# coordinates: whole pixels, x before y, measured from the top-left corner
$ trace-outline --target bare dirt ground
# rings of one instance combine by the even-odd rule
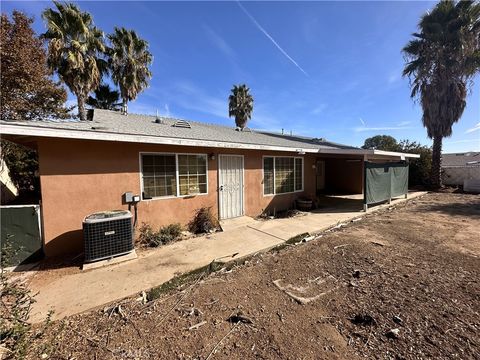
[[[480,196],[450,193],[435,193],[400,205],[393,209],[371,214],[342,228],[326,233],[312,241],[256,256],[230,270],[194,277],[179,288],[166,291],[157,299],[146,303],[133,298],[51,324],[43,334],[33,342],[29,357],[59,359],[351,359],[359,358],[400,359],[480,359]]]

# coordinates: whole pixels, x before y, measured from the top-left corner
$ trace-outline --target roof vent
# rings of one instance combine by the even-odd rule
[[[171,126],[175,127],[184,128],[191,128],[191,126],[189,122],[185,120],[178,120]]]
[[[165,124],[165,123],[162,119],[157,117],[154,122],[158,124]]]

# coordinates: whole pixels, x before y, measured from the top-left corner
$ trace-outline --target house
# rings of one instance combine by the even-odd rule
[[[364,161],[380,162],[404,160],[417,155],[374,150],[365,150],[320,139],[249,130],[240,131],[231,127],[160,117],[130,114],[126,116],[119,113],[105,110],[95,110],[88,122],[58,121],[26,122],[16,123],[0,122],[2,137],[38,149],[44,246],[44,250],[47,256],[81,252],[83,247],[82,221],[86,215],[102,210],[128,208],[121,198],[126,191],[141,196],[137,207],[139,224],[146,222],[156,226],[177,222],[184,224],[189,223],[198,207],[211,207],[221,220],[244,215],[255,216],[292,207],[298,197],[315,197],[317,193],[325,191],[344,193],[362,193],[364,188]]]
[[[464,186],[465,181],[474,180],[480,181],[480,152],[466,152],[462,153],[454,153],[442,154],[442,180],[445,185]]]

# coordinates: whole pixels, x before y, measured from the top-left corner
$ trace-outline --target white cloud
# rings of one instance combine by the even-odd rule
[[[356,132],[383,131],[390,131],[403,130],[410,129],[413,127],[401,126],[387,126],[383,127],[356,127],[352,129]]]
[[[471,128],[466,131],[465,133],[471,133],[477,131],[479,131],[480,129],[480,122],[478,123]]]
[[[165,115],[166,117],[170,117],[171,116],[170,111],[169,105],[167,104],[164,105]]]
[[[249,18],[256,27],[265,35],[282,54],[301,71],[305,76],[309,77],[308,73],[282,48],[275,40],[257,21],[243,6],[240,2],[241,1],[237,1],[238,6],[242,9],[242,10]]]
[[[228,103],[227,98],[221,98],[213,96],[204,92],[205,91],[192,83],[187,81],[180,81],[175,84],[173,96],[173,101],[183,108],[209,114],[226,119],[228,116]]]
[[[387,82],[390,84],[392,84],[398,81],[399,79],[400,81],[400,77],[399,74],[393,73],[395,74],[392,74],[388,77]]]
[[[403,121],[399,123],[398,122],[398,126],[404,126],[408,125],[412,123],[412,121]]]
[[[323,103],[321,103],[321,104],[314,108],[311,112],[311,114],[316,115],[320,114],[321,113],[327,108],[327,104]]]
[[[203,27],[207,35],[213,44],[230,59],[235,59],[236,57],[235,51],[233,49],[222,37],[206,24],[203,24]]]

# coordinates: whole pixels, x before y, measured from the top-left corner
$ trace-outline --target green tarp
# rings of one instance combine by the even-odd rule
[[[365,162],[365,171],[364,184],[365,188],[364,195],[364,203],[368,205],[384,201],[406,194],[408,190],[408,163],[404,162],[386,163],[377,163]]]
[[[43,255],[42,244],[39,222],[39,213],[40,209],[39,205],[28,205],[24,206],[3,206],[0,208],[1,224],[1,232],[0,245],[2,258],[2,262],[6,266],[15,266],[26,263],[36,261]]]

